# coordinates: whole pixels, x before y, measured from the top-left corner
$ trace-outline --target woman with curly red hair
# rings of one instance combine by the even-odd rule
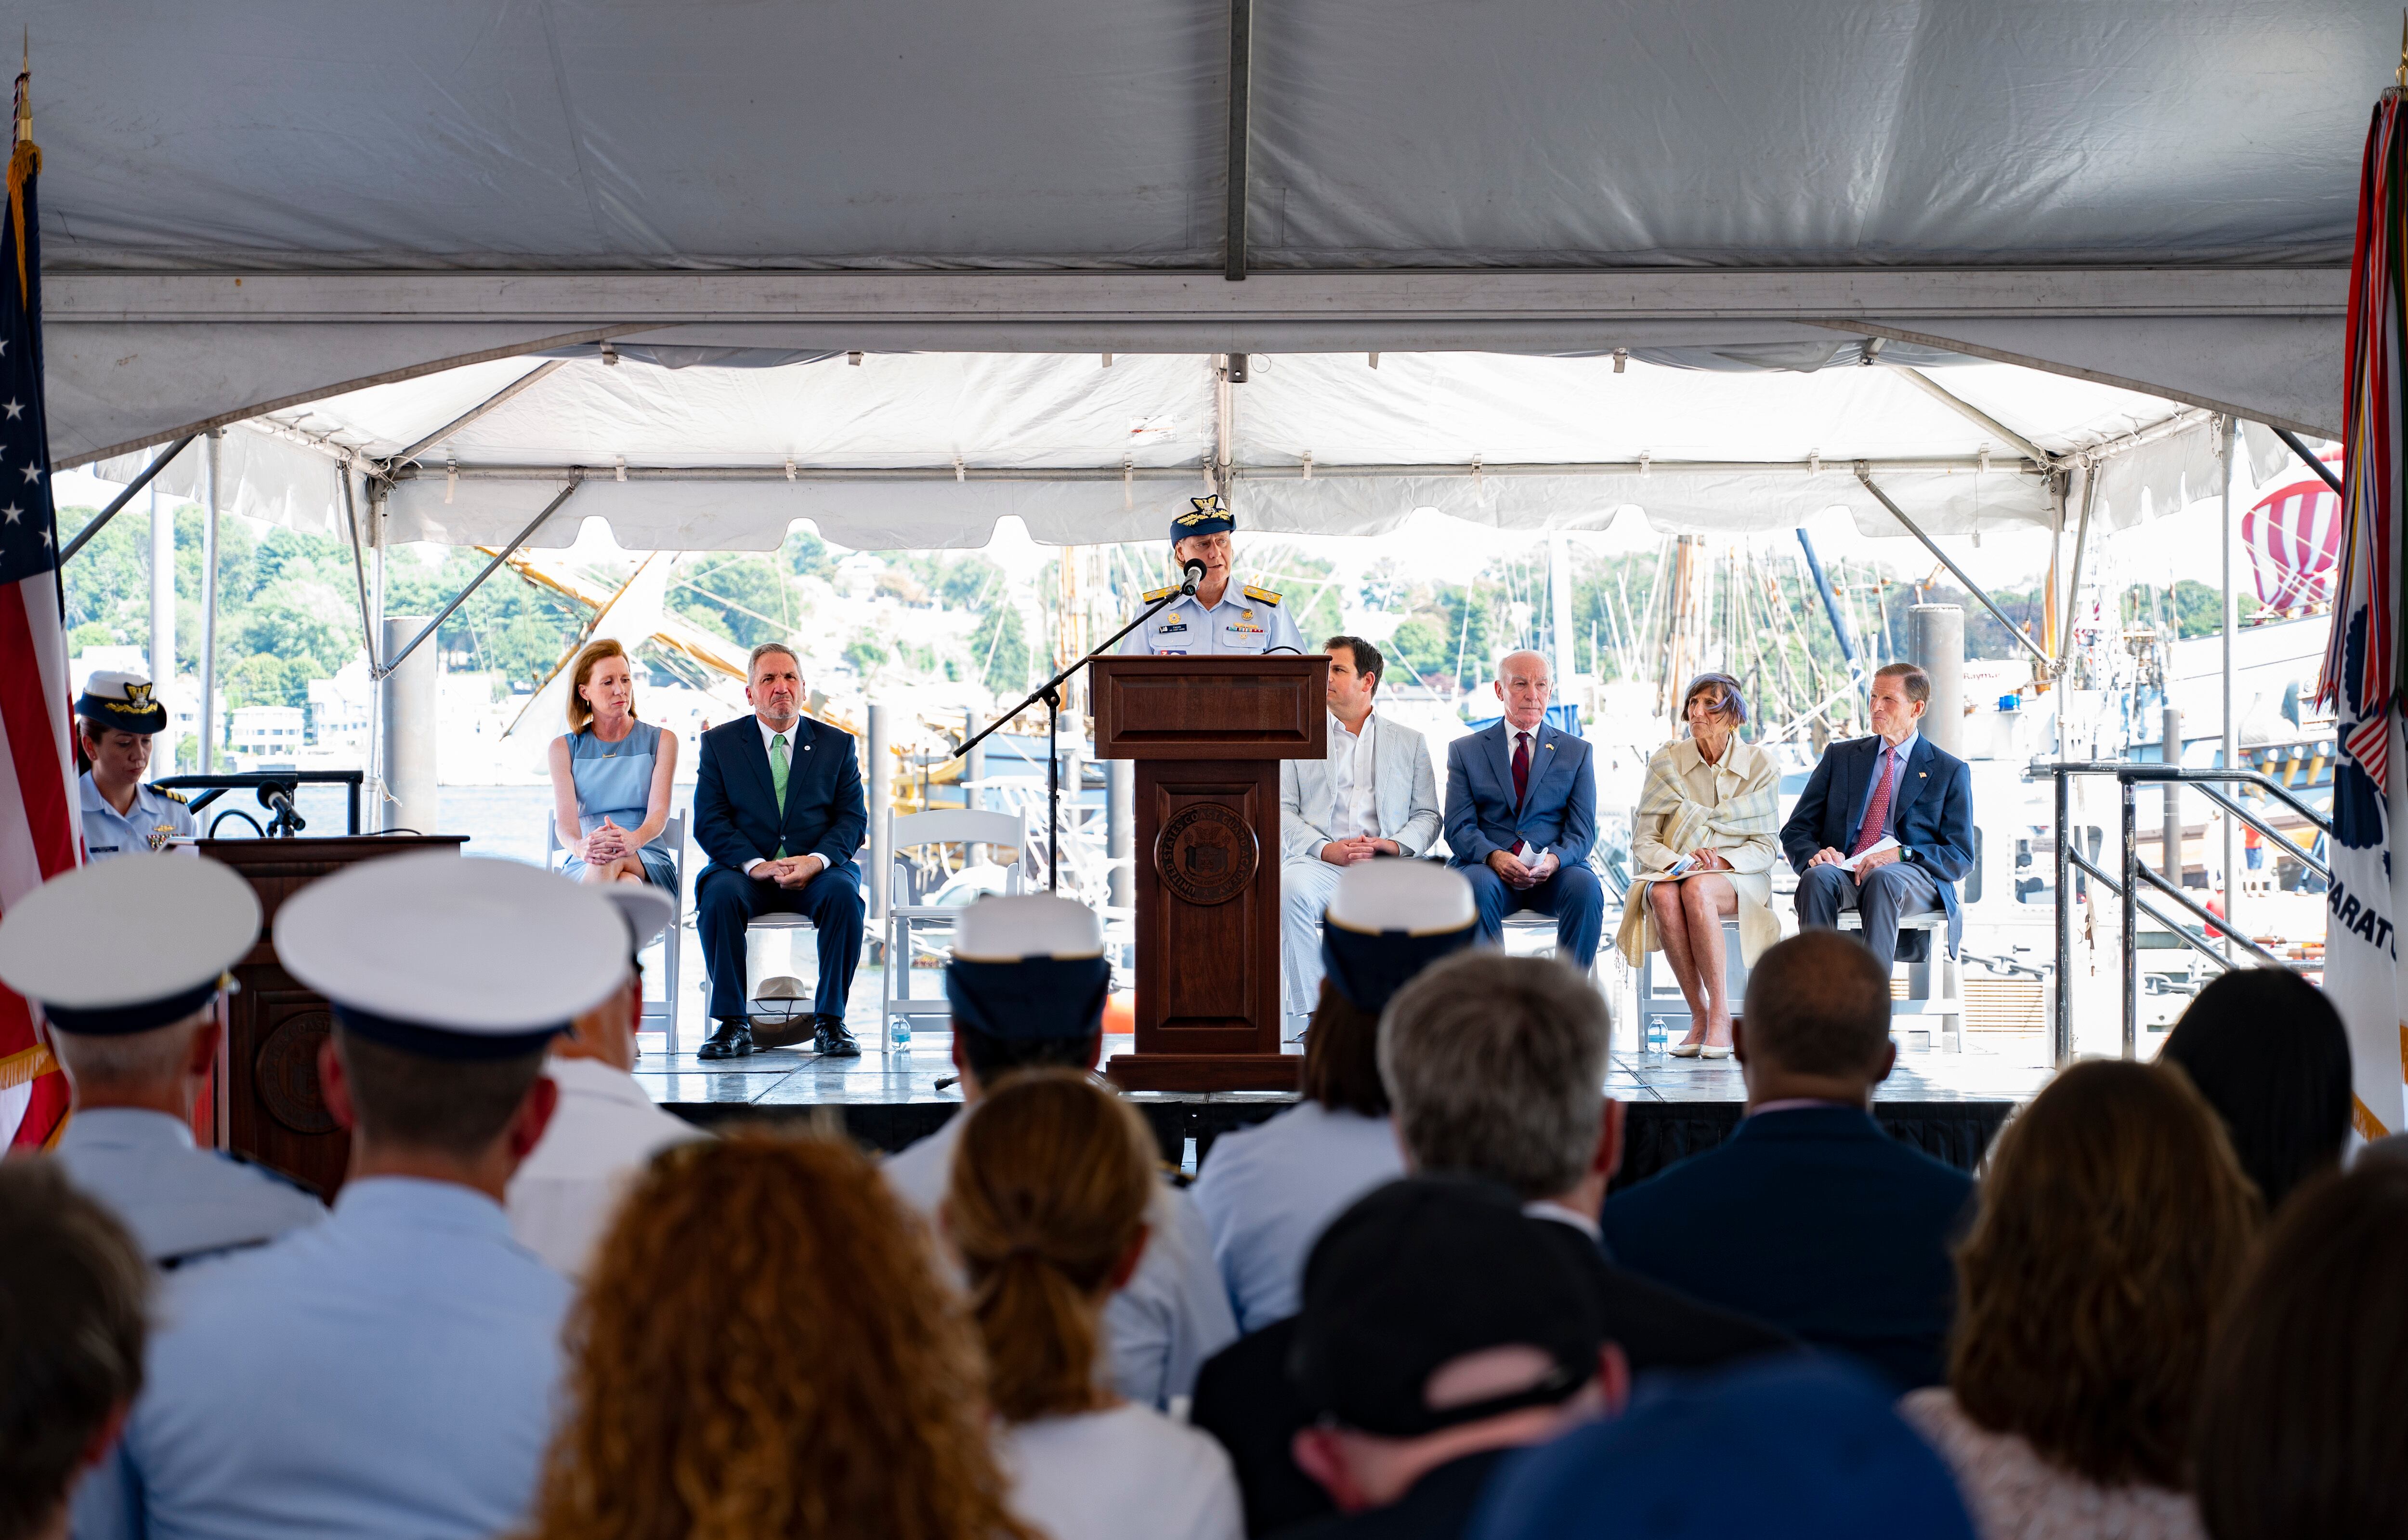
[[[2239,1284],[2259,1220],[2259,1202],[2214,1112],[2181,1072],[2170,1066],[2092,1060],[2065,1069],[2005,1130],[1978,1196],[1979,1212],[1957,1257],[1959,1297],[1947,1388],[1914,1391],[1900,1408],[1954,1467],[1983,1540],[2192,1540],[2202,1534],[2186,1453],[2211,1331]]]
[[[674,1147],[654,1159],[596,1255],[570,1325],[566,1417],[548,1457],[530,1535],[552,1540],[1040,1540],[1008,1511],[1007,1484],[990,1451],[985,1379],[973,1327],[936,1272],[925,1231],[858,1151],[840,1139],[750,1133]]]

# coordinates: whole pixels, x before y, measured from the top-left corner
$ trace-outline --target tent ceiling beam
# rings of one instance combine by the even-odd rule
[[[2054,468],[2056,458],[2026,438],[2014,432],[1977,407],[1952,394],[1919,369],[1897,366],[1897,373],[1965,418],[1999,437],[2001,441],[2042,468]]]
[[[193,441],[193,436],[186,436],[174,441],[93,518],[60,554],[59,564],[62,568],[108,525],[120,511],[124,507]]]
[[[1978,599],[2037,660],[2042,679],[2052,676],[2057,664],[2014,622],[1977,582],[1885,493],[1871,478],[1871,466],[1859,460],[1854,467],[1857,479],[1897,521],[1942,564],[1974,597]]]
[[[1251,121],[1250,102],[1253,45],[1253,0],[1229,0],[1230,57],[1227,99],[1226,223],[1225,280],[1235,282],[1247,279],[1248,236],[1247,226]]]
[[[980,272],[737,271],[628,272],[58,272],[44,276],[44,314],[47,324],[303,323],[401,324],[512,322],[575,329],[573,337],[530,336],[531,348],[680,324],[909,323],[1046,329],[1074,323],[1333,323],[1359,326],[1368,338],[1442,322],[1595,323],[1631,320],[1795,322],[1948,347],[1949,341],[1879,323],[1884,319],[2344,317],[2345,267],[2203,267],[1477,269],[1252,271],[1242,286],[1196,272]],[[1115,352],[1207,351],[1203,348],[1132,342]]]
[[[542,364],[437,429],[402,450],[380,464],[380,470],[388,477],[396,465],[415,460],[420,453],[445,441],[493,410],[515,397],[565,366],[566,360],[554,359]]]
[[[2116,388],[2183,401],[2204,410],[2256,421],[2276,428],[2286,428],[2321,437],[2339,437],[2335,430],[2294,419],[2270,414],[2261,408],[2114,373],[1921,330],[1906,329],[1877,319],[1799,319],[1799,324],[1944,350],[1992,362],[2014,365]],[[2292,318],[2329,318],[2341,325],[2344,312],[2291,311]],[[1985,319],[1967,312],[1963,319]],[[2300,269],[2321,273],[2327,269]]]
[[[626,481],[714,482],[1196,482],[1199,467],[810,467],[776,465],[662,466],[571,466],[531,464],[462,464],[438,468],[397,466],[392,479],[396,482],[455,475],[460,481],[528,482],[594,474]],[[1802,477],[1837,470],[1842,460],[1834,455],[1820,461],[1687,461],[1656,459],[1608,462],[1330,465],[1315,462],[1311,481],[1671,475],[1683,473],[1735,474],[1791,470]],[[1984,467],[1976,455],[1880,457],[1851,462],[1872,470],[1979,473]],[[1226,468],[1228,481],[1302,481],[1308,478],[1303,465]],[[1993,463],[1990,474],[2036,475],[2037,468]]]
[[[2288,449],[2323,481],[2336,496],[2344,496],[2344,486],[2340,478],[2315,454],[2309,450],[2299,438],[2286,428],[2276,426],[2272,429]]]
[[[566,484],[508,544],[493,556],[486,567],[406,644],[382,664],[372,667],[370,674],[373,683],[386,679],[470,597],[523,546],[581,485],[581,474],[571,471]]]

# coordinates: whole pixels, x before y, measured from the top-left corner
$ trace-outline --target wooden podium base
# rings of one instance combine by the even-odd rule
[[[1180,1092],[1272,1091],[1295,1093],[1298,1090],[1303,1061],[1302,1055],[1197,1055],[1140,1052],[1116,1055],[1105,1066],[1105,1075],[1111,1084],[1124,1091],[1176,1091]]]

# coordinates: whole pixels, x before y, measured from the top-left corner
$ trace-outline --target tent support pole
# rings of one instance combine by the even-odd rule
[[[388,475],[394,467],[412,461],[422,453],[447,440],[478,420],[563,367],[566,360],[554,359],[545,362],[449,423],[384,460],[379,468]]]
[[[2321,459],[2308,449],[2299,437],[2286,428],[2277,426],[2272,429],[2283,442],[2338,496],[2344,495],[2343,482]]]
[[[2056,459],[2025,437],[2016,433],[1973,405],[1956,396],[1918,369],[1894,365],[1895,372],[1972,423],[1998,436],[2003,443],[2043,468],[2054,468]]]
[[[194,439],[189,435],[176,440],[164,451],[67,544],[58,559],[62,567],[75,556],[100,530],[169,464]]]
[[[1873,481],[1866,465],[1860,461],[1856,468],[1858,479],[1867,489],[1913,535],[2007,628],[2011,635],[2038,659],[2044,670],[2052,666],[2052,660],[2000,608],[1974,580],[1904,512]]]
[[[218,600],[219,475],[222,429],[211,429],[205,441],[204,468],[205,496],[201,571],[201,620],[199,770],[206,775],[214,770],[216,696],[215,644]]]
[[[2238,769],[2235,655],[2238,626],[2238,597],[2234,581],[2233,549],[2235,531],[2233,485],[2241,449],[2240,419],[2229,416],[2224,424],[2220,523],[2221,573],[2221,672],[2222,712],[2221,767],[2229,772]],[[2235,927],[2238,920],[2237,820],[2228,814],[2221,816],[2224,905],[2224,954],[2229,962],[2237,963],[2241,954]],[[2180,883],[2178,862],[2174,879]]]
[[[412,639],[382,665],[371,668],[371,681],[380,682],[391,675],[430,636],[536,533],[581,484],[581,477],[574,477],[513,540],[492,558],[488,565]]]
[[[1229,67],[1226,190],[1226,280],[1239,282],[1247,277],[1247,212],[1249,166],[1253,0],[1229,0]]]
[[[2059,632],[2057,671],[2060,675],[2065,671],[2072,643],[2074,612],[2082,582],[2087,540],[2094,509],[2098,471],[2097,467],[2086,458],[2082,463],[2084,485],[2069,584],[2065,596],[2064,621]],[[2061,720],[2059,752],[2063,752]]]
[[[354,568],[366,656],[372,674],[377,666],[375,630],[371,612],[362,541],[352,484],[352,465],[347,461],[338,469],[342,486],[345,524]]]

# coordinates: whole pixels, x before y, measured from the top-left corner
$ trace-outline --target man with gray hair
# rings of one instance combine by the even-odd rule
[[[1797,1346],[1786,1334],[1752,1319],[1698,1303],[1610,1262],[1598,1241],[1598,1216],[1620,1159],[1624,1108],[1602,1093],[1611,1032],[1607,1005],[1584,976],[1549,958],[1512,958],[1493,948],[1473,948],[1430,963],[1391,998],[1381,1016],[1378,1057],[1410,1173],[1476,1177],[1508,1188],[1580,1272],[1598,1301],[1607,1338],[1618,1346],[1632,1370],[1704,1368]],[[1270,1533],[1332,1512],[1328,1497],[1298,1470],[1289,1453],[1294,1436],[1313,1419],[1289,1373],[1299,1318],[1288,1317],[1243,1337],[1207,1366],[1197,1387],[1197,1422],[1221,1439],[1232,1457],[1245,1502],[1249,1534]]]
[[[1596,837],[1594,765],[1589,743],[1545,720],[1554,681],[1546,658],[1526,649],[1501,658],[1494,689],[1504,709],[1499,723],[1450,743],[1442,825],[1455,865],[1473,887],[1484,940],[1499,943],[1506,914],[1528,909],[1551,915],[1557,921],[1557,955],[1585,972],[1593,964],[1602,928],[1603,888],[1586,863]]]
[[[752,649],[746,695],[755,712],[701,734],[693,811],[694,840],[711,859],[696,882],[696,922],[709,976],[708,1012],[716,1023],[697,1057],[718,1060],[753,1053],[744,938],[752,917],[793,912],[808,916],[815,929],[819,967],[809,1028],[763,1039],[762,1046],[781,1047],[810,1034],[817,1053],[833,1058],[858,1057],[859,1047],[845,1025],[845,1011],[862,944],[865,909],[856,855],[865,842],[868,817],[862,774],[851,734],[803,717],[804,685],[796,653],[772,641]]]

